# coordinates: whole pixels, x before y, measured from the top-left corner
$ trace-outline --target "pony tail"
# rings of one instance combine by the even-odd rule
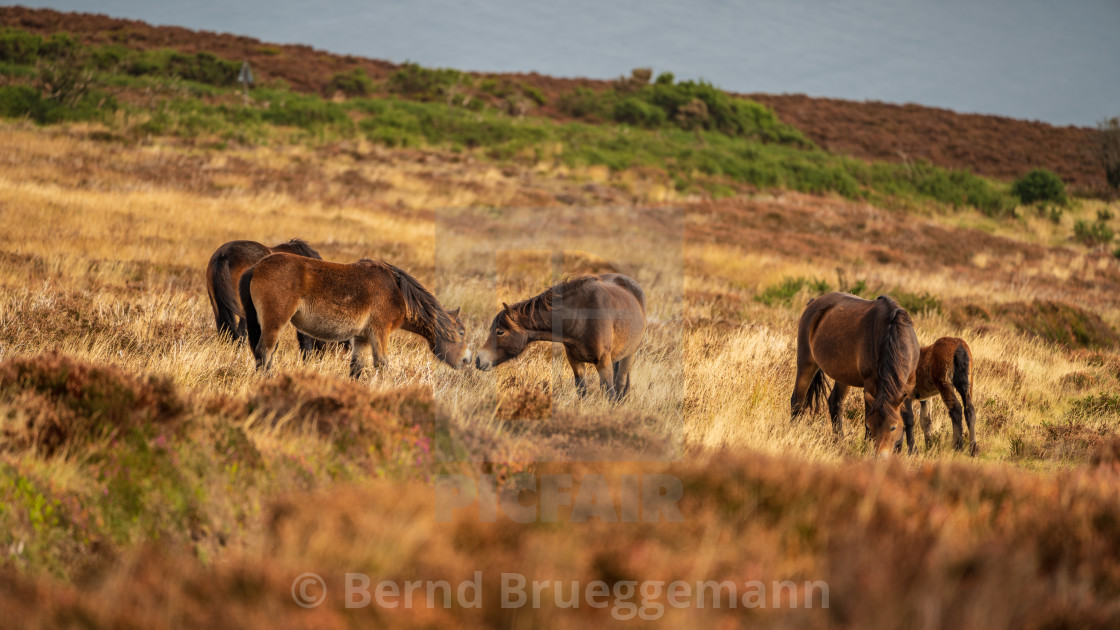
[[[238,310],[238,298],[237,291],[232,283],[228,259],[223,256],[220,261],[210,266],[211,274],[208,278],[211,290],[211,301],[218,333],[227,332],[233,340],[240,340],[242,337],[236,321],[236,314]]]
[[[250,350],[255,353],[262,334],[261,327],[256,309],[251,297],[251,281],[255,270],[251,268],[242,274],[239,284],[239,293],[242,305],[245,315],[245,321],[247,329]]]
[[[806,400],[805,404],[812,413],[816,413],[830,393],[823,370],[818,369],[811,382],[806,394]]]
[[[971,389],[971,375],[970,371],[971,355],[969,348],[962,341],[957,347],[954,353],[953,362],[953,374],[952,381],[954,386],[963,397],[968,395]]]
[[[872,411],[880,411],[887,400],[897,398],[902,392],[904,388],[904,375],[900,374],[899,364],[901,360],[901,334],[906,327],[912,327],[912,319],[907,311],[888,298],[887,302],[892,308],[887,320],[886,329],[878,350],[878,365],[879,389],[872,406]]]

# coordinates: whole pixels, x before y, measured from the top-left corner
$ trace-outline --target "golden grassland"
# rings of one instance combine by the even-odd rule
[[[339,600],[309,612],[290,602],[290,579],[304,571],[322,572],[336,595],[345,571],[459,581],[482,569],[489,584],[504,569],[551,579],[827,579],[833,588],[828,611],[670,611],[657,621],[667,627],[759,622],[774,626],[987,627],[1116,622],[1120,579],[1111,563],[1120,536],[1116,456],[1120,261],[1069,241],[1046,219],[996,220],[965,209],[895,209],[779,191],[715,200],[676,197],[662,179],[649,174],[495,168],[468,155],[336,145],[212,149],[155,139],[140,145],[100,140],[95,128],[0,124],[0,566],[0,604],[29,625],[166,626],[266,624],[327,628],[365,622],[399,625],[570,626],[613,622],[609,610],[587,609],[562,618],[546,610],[345,610]],[[480,344],[499,303],[527,297],[569,273],[615,269],[633,275],[647,290],[649,327],[634,367],[632,396],[621,404],[576,396],[568,369],[554,349],[540,346],[492,372],[452,371],[407,332],[394,334],[387,367],[354,384],[340,352],[301,362],[292,335],[285,333],[272,377],[256,375],[248,349],[216,337],[202,274],[210,254],[224,241],[244,238],[270,243],[304,237],[330,261],[384,258],[416,274],[450,309],[461,305],[473,345]],[[972,345],[979,455],[975,460],[950,450],[947,413],[935,402],[935,444],[885,465],[868,463],[857,394],[845,405],[846,435],[835,439],[822,415],[789,423],[797,316],[815,290],[809,285],[767,300],[768,289],[797,278],[909,297],[920,340],[962,336]],[[684,480],[683,523],[487,524],[467,510],[447,524],[433,521],[433,475],[540,472],[575,473],[670,472]],[[1094,216],[1105,204],[1081,200],[1061,221]]]

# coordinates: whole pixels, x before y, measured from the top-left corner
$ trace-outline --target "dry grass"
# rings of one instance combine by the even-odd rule
[[[986,232],[978,213],[922,218],[835,199],[785,194],[663,206],[664,189],[628,186],[626,174],[497,171],[467,158],[357,146],[216,151],[160,143],[137,146],[93,142],[83,127],[45,131],[2,122],[0,197],[0,423],[1,530],[0,604],[48,627],[88,617],[98,625],[189,625],[213,620],[205,610],[229,605],[231,624],[345,625],[352,618],[329,611],[292,621],[286,593],[294,570],[366,570],[403,579],[411,574],[461,579],[465,568],[515,566],[554,580],[614,571],[637,577],[792,575],[834,580],[848,607],[828,616],[758,617],[771,625],[939,626],[960,618],[976,628],[1115,619],[1116,577],[1092,561],[1115,553],[1081,528],[1115,522],[1114,437],[1120,422],[1116,336],[1120,266],[1110,255],[1052,241],[1036,222],[1008,222]],[[566,364],[554,348],[538,347],[492,373],[450,371],[410,334],[394,334],[388,366],[366,383],[349,383],[345,356],[329,354],[302,364],[291,334],[284,335],[272,380],[255,375],[247,349],[217,340],[203,283],[204,264],[217,245],[239,237],[275,243],[292,237],[308,239],[331,261],[380,256],[417,274],[448,307],[462,306],[471,339],[477,345],[501,302],[527,297],[567,274],[618,268],[647,289],[649,327],[634,367],[632,396],[621,404],[577,396]],[[809,290],[768,306],[754,297],[791,277],[937,298],[933,307],[913,314],[921,341],[960,335],[973,347],[980,455],[977,462],[949,450],[947,413],[936,403],[937,445],[882,469],[867,464],[856,394],[845,407],[847,435],[834,439],[823,416],[788,422],[796,321]],[[687,480],[690,517],[687,525],[555,527],[546,534],[507,522],[485,526],[465,515],[447,526],[432,523],[430,475],[448,471],[499,475],[544,470],[533,462],[651,461]],[[157,622],[148,591],[120,609],[99,602],[127,589],[182,579],[183,609]],[[538,616],[379,617],[367,610],[355,619],[387,623],[519,626],[545,622]],[[1002,605],[985,613],[979,597],[1039,598],[1027,618]],[[1052,525],[1082,544],[1069,554],[1044,548]],[[105,408],[85,407],[87,383],[111,383]],[[1094,335],[1057,334],[1048,304],[1061,305],[1060,330],[1087,326]],[[1044,501],[1073,511],[1057,524],[1045,522]],[[65,430],[46,442],[24,431],[56,425]],[[29,372],[62,382],[61,389],[35,386]],[[140,428],[126,441],[106,423]],[[1006,559],[998,553],[1028,543],[1038,546]],[[897,605],[891,576],[907,576]],[[153,538],[170,544],[171,552],[144,549]],[[592,201],[578,208],[559,204],[558,197]],[[690,625],[690,617],[668,616],[665,625]],[[43,606],[61,611],[58,618],[36,616]],[[92,587],[59,584],[93,576]],[[1096,451],[1100,470],[1081,469]],[[1042,586],[1066,584],[1049,600]],[[585,463],[555,470],[592,471]],[[1001,587],[1000,570],[1017,576]]]

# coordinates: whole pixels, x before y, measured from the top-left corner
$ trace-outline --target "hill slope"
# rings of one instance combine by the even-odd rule
[[[1108,190],[1102,169],[1092,153],[1092,129],[954,112],[921,106],[849,101],[793,95],[749,94],[750,98],[774,108],[782,120],[802,130],[812,141],[831,151],[868,159],[895,161],[924,159],[941,166],[968,169],[978,174],[1005,179],[1015,178],[1038,166],[1059,174],[1069,185],[1097,195]],[[169,48],[191,53],[205,51],[229,59],[249,61],[262,82],[280,77],[296,90],[323,93],[333,74],[360,66],[374,79],[383,79],[399,66],[391,62],[338,55],[303,46],[266,44],[254,38],[171,27],[154,27],[143,22],[111,18],[103,15],[69,13],[13,7],[0,7],[0,25],[16,27],[42,34],[69,32],[88,42],[125,44],[138,48]],[[564,117],[552,104],[578,87],[600,90],[609,88],[611,82],[586,79],[562,79],[533,74],[505,75],[539,90],[547,103],[534,113],[552,117]]]

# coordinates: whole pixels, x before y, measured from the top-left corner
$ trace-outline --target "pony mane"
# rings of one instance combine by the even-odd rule
[[[541,293],[503,309],[497,316],[498,323],[511,330],[518,331],[526,329],[551,329],[552,323],[553,300],[558,297],[562,299],[564,292],[577,289],[591,282],[600,280],[598,276],[586,274],[566,278],[559,283],[550,287]]]
[[[288,251],[295,254],[310,258],[321,259],[319,252],[312,247],[305,240],[294,238],[286,242],[274,247],[276,248],[283,247]]]
[[[403,296],[406,309],[405,319],[414,323],[434,336],[446,340],[456,340],[458,328],[455,322],[435,296],[429,291],[414,277],[402,269],[384,261],[375,261],[362,258],[359,262],[384,269],[392,274]]]
[[[888,399],[896,399],[901,396],[908,375],[902,373],[901,336],[904,330],[914,324],[908,312],[889,296],[879,296],[878,300],[883,300],[889,309],[886,324],[886,331],[879,343],[878,352],[878,391],[869,411],[873,413],[881,411]]]

